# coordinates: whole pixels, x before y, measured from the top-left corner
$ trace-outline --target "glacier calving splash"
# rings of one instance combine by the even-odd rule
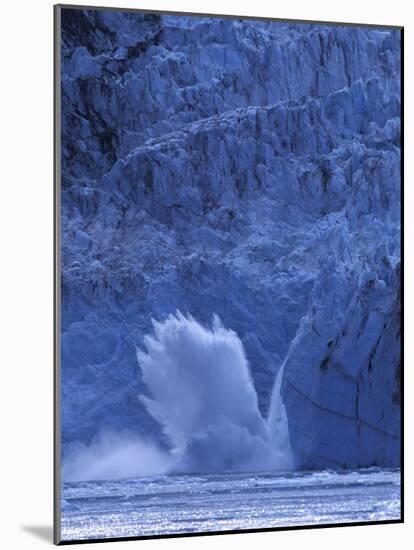
[[[157,474],[176,473],[248,472],[274,470],[287,470],[293,468],[286,415],[280,396],[275,395],[272,402],[280,404],[280,409],[276,407],[270,425],[262,417],[242,342],[233,331],[225,329],[216,315],[211,328],[203,326],[190,316],[185,316],[178,311],[161,323],[153,321],[154,334],[144,337],[145,350],[137,350],[137,357],[147,392],[139,397],[148,412],[158,423],[166,437],[166,446],[154,445],[129,433],[101,433],[88,445],[82,444],[73,446],[63,462],[62,477],[65,481],[82,481],[123,479]],[[276,383],[274,392],[280,392],[280,384]]]
[[[137,465],[130,465],[123,450],[133,448],[162,469],[167,450],[177,447],[191,471],[207,455],[203,468],[221,468],[226,459],[227,438],[219,431],[230,424],[236,443],[243,437],[276,440],[290,447],[296,468],[349,468],[400,465],[400,33],[396,30],[193,17],[174,17],[105,11],[62,9],[62,323],[62,449],[74,472],[89,467],[96,448],[101,460],[88,475],[94,480],[115,468],[105,450],[116,447],[129,475],[138,475]],[[233,381],[231,369],[217,363],[214,372],[229,376],[221,381],[207,377],[191,382],[197,370],[181,372],[181,382],[169,382],[162,392],[201,391],[201,381],[219,396],[217,402],[207,393],[196,406],[190,393],[184,399],[202,416],[209,405],[225,420],[187,425],[169,421],[155,372],[156,361],[160,376],[183,363],[168,366],[157,359],[157,345],[172,346],[167,334],[178,322],[189,345],[198,330],[207,349],[194,351],[198,361],[207,360],[209,338],[223,339],[223,346],[242,367]],[[231,407],[243,409],[246,424],[242,426]],[[154,318],[156,334],[145,350],[144,336],[151,333]],[[212,440],[224,453],[207,457]],[[210,326],[214,313],[223,325]],[[235,403],[227,403],[226,393],[234,396]],[[138,365],[135,348],[142,349]]]
[[[177,457],[176,470],[197,472],[248,471],[278,469],[288,469],[291,465],[289,444],[284,440],[280,442],[276,434],[270,434],[267,424],[262,417],[258,408],[257,395],[251,379],[249,368],[242,343],[235,333],[224,328],[216,316],[212,329],[202,326],[194,319],[177,312],[176,316],[170,315],[164,323],[154,322],[155,337],[147,336],[144,341],[148,352],[138,351],[138,358],[143,374],[143,379],[153,398],[140,396],[148,411],[163,427],[171,446],[173,454]]]

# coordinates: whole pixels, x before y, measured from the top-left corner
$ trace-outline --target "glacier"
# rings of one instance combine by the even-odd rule
[[[394,467],[400,465],[400,207],[400,91],[400,30],[201,17],[179,17],[140,13],[62,8],[61,81],[62,88],[61,295],[61,417],[63,454],[68,456],[95,443],[103,433],[125,433],[133,449],[144,438],[150,458],[154,448],[169,448],[164,426],[148,409],[148,375],[137,360],[136,349],[145,349],[145,337],[153,331],[152,319],[162,324],[178,311],[208,328],[215,314],[241,341],[258,403],[253,422],[259,431],[263,421],[289,443],[296,469]],[[289,430],[281,435],[278,426],[282,415]]]

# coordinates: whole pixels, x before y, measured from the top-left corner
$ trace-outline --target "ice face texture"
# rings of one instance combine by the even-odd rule
[[[144,335],[151,332],[151,318],[162,321],[178,309],[209,326],[215,313],[241,340],[249,363],[261,415],[272,425],[272,391],[282,365],[280,388],[289,424],[289,438],[297,468],[399,466],[400,428],[400,34],[397,30],[151,15],[105,11],[62,9],[62,440],[65,449],[80,442],[87,445],[101,430],[126,430],[165,445],[165,435],[138,397],[147,391],[136,357],[136,346],[142,348]]]

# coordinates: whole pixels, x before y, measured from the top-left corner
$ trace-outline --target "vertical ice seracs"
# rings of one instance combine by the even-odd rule
[[[280,368],[281,397],[287,414],[293,462],[299,467],[397,465],[399,461],[400,368],[399,303],[400,169],[400,47],[398,30],[291,24],[207,18],[178,18],[106,11],[62,9],[62,425],[64,450],[80,442],[87,444],[103,429],[135,431],[158,442],[164,438],[158,424],[137,397],[146,387],[136,362],[135,347],[151,329],[151,317],[162,321],[175,311],[190,312],[200,322],[208,325],[214,312],[240,337],[249,361],[261,415],[272,423],[280,415],[271,391]]]

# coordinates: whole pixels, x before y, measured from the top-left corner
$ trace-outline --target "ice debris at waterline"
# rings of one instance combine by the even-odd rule
[[[179,458],[175,468],[182,471],[205,472],[266,470],[291,467],[290,445],[283,439],[284,448],[279,448],[276,434],[270,434],[267,423],[263,418],[258,407],[257,393],[254,387],[242,342],[234,331],[225,329],[216,315],[211,329],[203,326],[190,316],[185,317],[178,311],[176,315],[170,315],[163,323],[153,322],[155,335],[145,337],[146,353],[139,350],[137,355],[144,381],[152,397],[140,396],[148,411],[162,427],[171,445],[172,450]]]

